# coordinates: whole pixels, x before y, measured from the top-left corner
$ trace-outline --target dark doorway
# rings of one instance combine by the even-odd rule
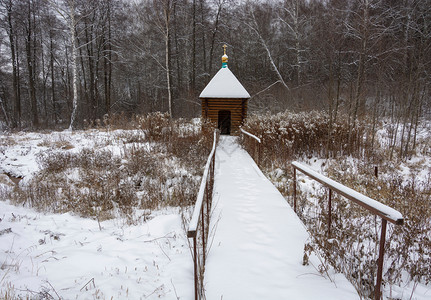
[[[230,135],[231,129],[231,112],[226,110],[222,110],[218,112],[218,129],[220,130],[221,134],[228,135]]]

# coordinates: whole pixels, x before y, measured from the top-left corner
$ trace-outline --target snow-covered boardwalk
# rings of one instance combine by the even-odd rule
[[[206,299],[211,300],[272,299],[276,300],[285,299],[359,299],[355,290],[342,275],[330,273],[331,280],[322,276],[317,270],[320,261],[312,255],[309,266],[303,266],[304,245],[309,236],[303,225],[280,193],[262,173],[248,154],[237,143],[235,137],[221,136],[216,154],[216,168],[213,207],[211,222],[212,231],[208,241],[211,247],[206,261],[205,281]]]

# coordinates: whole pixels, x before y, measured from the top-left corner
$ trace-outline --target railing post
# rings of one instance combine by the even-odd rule
[[[198,300],[198,272],[197,267],[198,269],[197,262],[197,247],[196,234],[193,238],[193,243],[194,251],[193,249],[194,257],[194,278],[195,296],[195,300]]]
[[[203,266],[205,263],[205,230],[204,213],[204,207],[203,204],[201,208],[201,212],[202,234],[202,246],[203,262]]]
[[[258,166],[259,166],[261,158],[261,144],[262,140],[256,136],[252,134],[247,132],[241,128],[240,130],[244,135],[242,137],[244,136],[244,141],[244,146],[255,161]],[[247,137],[245,137],[245,136],[249,136]]]
[[[257,153],[258,151],[257,156],[257,163],[258,167],[260,165],[261,155],[261,143],[258,143],[257,141],[257,150],[258,148]]]
[[[215,152],[212,158],[212,162],[211,173],[212,182],[214,180],[215,166]]]
[[[381,287],[382,279],[383,265],[384,251],[386,235],[387,220],[386,219],[382,219],[382,224],[380,242],[379,252],[378,265],[377,277],[375,291],[375,295],[374,300],[379,300],[381,297]]]
[[[332,215],[332,191],[329,187],[329,193],[328,210],[328,237],[329,239],[331,235],[331,231]]]
[[[253,153],[254,151],[254,158],[257,164],[258,164],[258,153],[257,142],[255,139],[253,142],[254,149]]]
[[[296,182],[296,169],[297,168],[293,167],[293,190],[294,206],[294,210],[295,214],[297,211],[296,209],[297,205],[297,201],[296,197],[297,199]]]
[[[209,182],[209,183],[207,182],[205,190],[206,192],[206,216],[207,226],[209,226],[210,209],[209,206],[210,199],[209,190],[209,186],[208,186],[211,182],[211,177],[210,175]]]

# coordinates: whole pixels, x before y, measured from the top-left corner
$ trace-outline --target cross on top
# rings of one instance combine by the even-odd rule
[[[224,51],[224,55],[226,55],[226,51],[227,45],[225,44],[223,45]]]

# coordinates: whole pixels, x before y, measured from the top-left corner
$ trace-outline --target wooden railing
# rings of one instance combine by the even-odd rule
[[[257,165],[259,166],[261,159],[261,139],[258,137],[246,131],[241,128],[240,130],[243,135],[249,139],[250,143],[245,141],[244,143],[249,153],[254,159]]]
[[[331,213],[332,191],[334,191],[366,209],[372,213],[381,217],[382,221],[381,235],[380,240],[377,277],[374,296],[375,300],[379,300],[381,296],[381,289],[383,266],[385,240],[386,238],[386,229],[388,221],[396,225],[402,225],[404,221],[402,214],[394,209],[364,195],[345,186],[326,177],[297,162],[292,162],[293,172],[294,211],[296,212],[297,207],[296,194],[297,194],[296,169],[325,186],[329,189],[328,212],[328,237],[331,233]]]
[[[193,250],[194,272],[194,282],[195,300],[202,299],[204,298],[203,280],[205,266],[207,241],[209,229],[210,217],[210,212],[212,199],[214,180],[215,154],[219,134],[217,130],[215,130],[212,150],[207,160],[201,182],[192,217],[188,227],[187,236],[193,239]]]

